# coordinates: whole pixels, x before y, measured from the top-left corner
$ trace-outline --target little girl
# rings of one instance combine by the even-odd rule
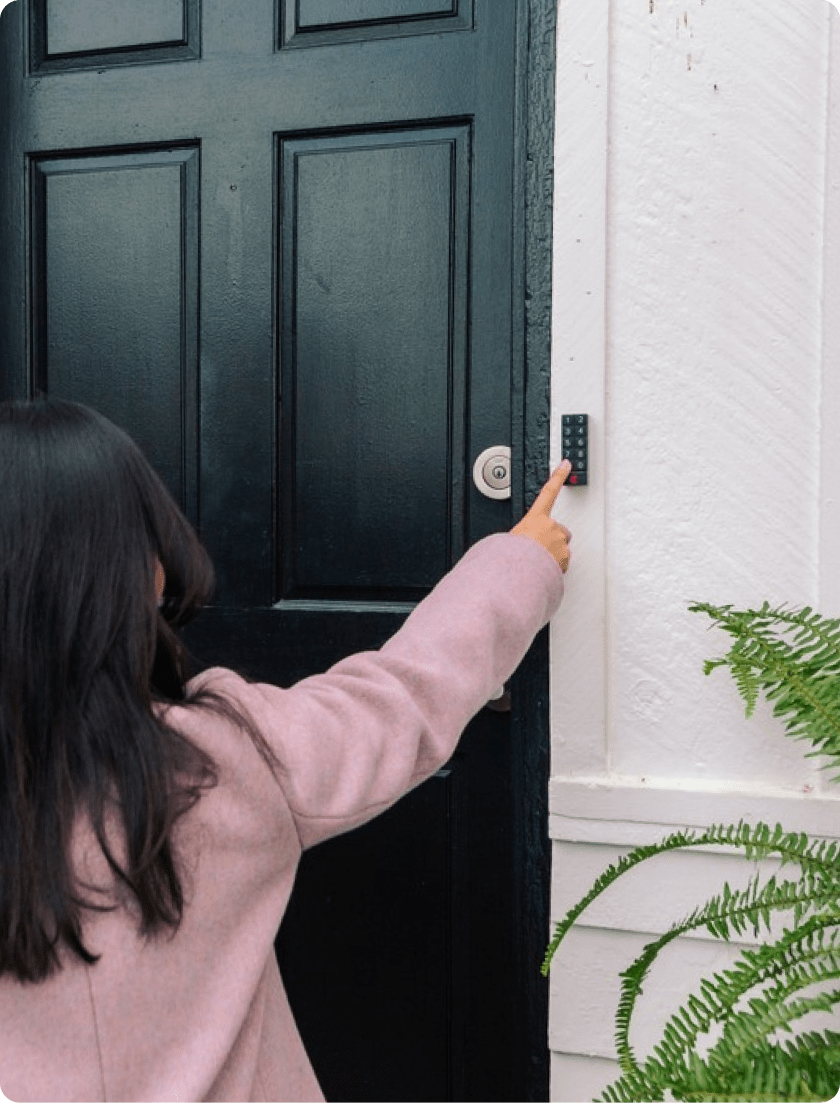
[[[274,945],[303,849],[369,820],[436,771],[451,755],[467,722],[514,670],[561,602],[570,534],[549,515],[570,466],[562,463],[513,533],[493,535],[475,544],[379,651],[356,654],[284,691],[216,667],[187,682],[187,658],[175,633],[211,596],[213,569],[196,535],[136,446],[121,430],[91,409],[61,400],[0,403],[0,1090],[12,1100],[323,1100],[295,1026],[276,963]]]

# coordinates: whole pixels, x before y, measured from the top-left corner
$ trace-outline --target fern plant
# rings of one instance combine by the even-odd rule
[[[794,878],[757,874],[744,889],[733,889],[728,885],[648,945],[623,974],[614,1031],[621,1074],[600,1098],[618,1103],[672,1099],[691,1101],[807,1101],[832,1099],[840,1087],[840,1031],[806,1029],[805,1017],[816,1011],[837,1014],[840,1003],[840,844],[761,824],[742,823],[673,832],[657,844],[637,847],[606,870],[587,893],[556,926],[541,969],[545,976],[564,937],[585,909],[629,870],[666,852],[711,846],[740,851],[748,861],[773,858],[796,871]],[[704,663],[705,674],[721,666],[729,668],[750,716],[763,692],[789,736],[809,741],[826,766],[840,767],[840,621],[822,617],[811,609],[762,608],[742,611],[695,602],[689,610],[704,614],[735,639],[727,655]],[[765,939],[756,946],[743,949],[734,966],[702,980],[699,987],[669,1019],[651,1055],[640,1059],[630,1043],[631,1022],[644,983],[660,952],[683,933],[702,930],[723,941],[750,930]],[[780,936],[771,924],[776,915],[787,921]]]

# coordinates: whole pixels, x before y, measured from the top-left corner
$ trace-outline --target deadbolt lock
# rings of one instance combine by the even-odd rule
[[[507,499],[511,497],[511,451],[509,447],[498,445],[484,450],[475,460],[473,471],[473,478],[476,486],[483,495],[493,499]]]

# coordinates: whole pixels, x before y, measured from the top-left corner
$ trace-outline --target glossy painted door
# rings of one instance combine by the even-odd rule
[[[521,387],[522,351],[516,347],[515,148],[517,5],[513,0],[143,0],[17,0],[2,19],[2,381],[8,395],[44,391],[93,404],[133,433],[201,533],[217,565],[218,594],[187,637],[202,665],[224,663],[280,685],[290,684],[354,651],[378,647],[473,541],[512,524],[509,503],[482,498],[471,484],[472,459],[491,443],[511,444],[512,396]],[[511,786],[510,715],[484,709],[447,767],[379,821],[307,854],[278,945],[279,960],[305,1041],[329,1099],[525,1099],[546,1042],[522,999],[521,928],[546,918],[521,914],[517,884],[524,794]]]

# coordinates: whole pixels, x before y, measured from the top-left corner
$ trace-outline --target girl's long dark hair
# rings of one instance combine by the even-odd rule
[[[185,900],[171,833],[175,822],[219,779],[214,759],[166,723],[155,702],[176,703],[221,713],[247,731],[272,771],[280,765],[244,710],[207,688],[185,698],[190,659],[175,633],[210,597],[214,582],[213,565],[195,533],[133,440],[108,420],[80,404],[44,398],[0,404],[0,971],[24,981],[42,981],[61,966],[56,948],[64,944],[90,965],[99,960],[83,946],[79,909],[115,910],[77,897],[69,847],[75,814],[85,808],[116,882],[139,903],[141,936],[180,926]],[[120,865],[108,843],[102,817],[115,809],[124,829],[125,865]],[[163,606],[158,607],[155,589],[155,558],[167,575]]]

